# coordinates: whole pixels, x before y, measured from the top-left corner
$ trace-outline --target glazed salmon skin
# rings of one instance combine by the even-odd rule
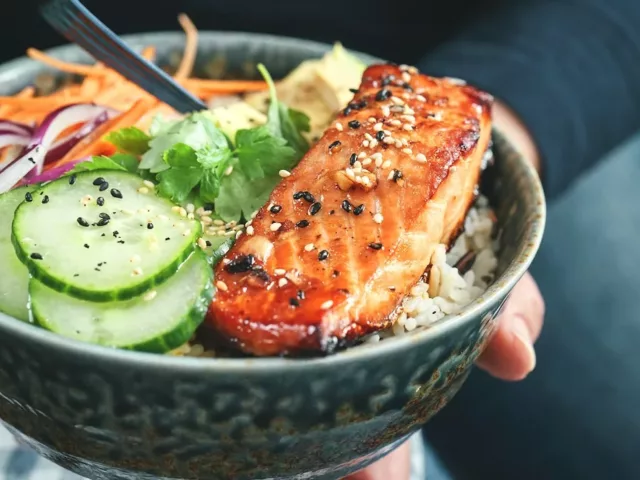
[[[410,66],[376,65],[365,70],[361,85],[353,99],[294,169],[273,191],[268,201],[215,269],[217,292],[208,312],[207,325],[244,353],[259,356],[291,355],[312,352],[330,353],[339,345],[352,343],[373,332],[389,327],[401,302],[429,266],[435,246],[454,240],[476,195],[483,157],[490,143],[492,96],[458,81],[428,77]]]

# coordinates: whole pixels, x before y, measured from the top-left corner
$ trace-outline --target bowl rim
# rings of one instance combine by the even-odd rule
[[[543,188],[538,174],[533,167],[500,132],[494,129],[493,133],[517,157],[525,183],[532,191],[532,198],[538,199],[532,209],[528,236],[523,238],[514,257],[504,271],[479,298],[468,305],[459,313],[446,317],[429,327],[406,335],[393,337],[374,344],[364,344],[325,356],[301,359],[273,357],[225,358],[209,358],[180,356],[123,350],[83,342],[64,337],[0,313],[0,330],[10,331],[21,339],[85,359],[89,357],[99,358],[102,363],[124,365],[133,363],[140,367],[151,368],[167,368],[175,371],[223,373],[241,372],[246,375],[275,371],[290,371],[305,370],[313,366],[334,367],[349,363],[387,355],[414,348],[466,323],[485,312],[490,305],[497,304],[500,298],[509,292],[528,269],[540,246],[545,229],[547,208]],[[281,45],[315,50],[319,53],[331,49],[331,44],[285,36],[233,31],[205,31],[199,31],[200,39],[232,41],[268,42]],[[178,48],[184,44],[184,34],[177,31],[159,31],[125,35],[121,37],[133,46],[138,47],[149,42],[175,44]],[[28,67],[36,62],[24,56],[0,64],[0,79]],[[44,50],[55,57],[84,54],[78,46],[68,44]],[[348,49],[351,53],[371,62],[384,61],[371,55]]]

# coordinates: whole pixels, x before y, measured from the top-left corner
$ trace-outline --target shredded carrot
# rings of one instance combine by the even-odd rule
[[[204,92],[212,94],[217,93],[219,94],[224,93],[236,93],[260,91],[267,89],[267,85],[265,81],[243,80],[214,80],[196,79],[192,78],[183,81],[182,84],[187,88],[195,92]]]
[[[178,20],[186,35],[185,47],[182,59],[175,75],[176,80],[183,80],[190,76],[193,70],[197,53],[198,37],[198,32],[196,27],[186,14],[180,14]]]
[[[103,75],[107,74],[107,71],[96,67],[67,62],[54,58],[35,48],[29,48],[27,51],[27,55],[31,58],[63,72],[73,74],[86,76],[97,75]]]
[[[141,56],[147,60],[152,61],[154,61],[156,56],[156,51],[155,47],[151,46],[146,46],[141,53]]]
[[[32,86],[28,86],[15,95],[14,98],[21,99],[31,98],[35,94],[35,90]],[[8,105],[0,104],[0,118],[3,118],[7,117],[17,110],[16,108]]]

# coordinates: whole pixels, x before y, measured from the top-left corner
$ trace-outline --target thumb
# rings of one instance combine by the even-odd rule
[[[344,480],[409,480],[411,473],[411,447],[410,442],[406,442],[395,450],[363,470],[345,478]]]

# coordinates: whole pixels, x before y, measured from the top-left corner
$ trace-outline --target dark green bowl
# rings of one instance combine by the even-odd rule
[[[484,295],[459,314],[444,319],[432,327],[373,345],[362,345],[326,358],[299,360],[275,359],[210,359],[180,358],[114,350],[68,340],[0,314],[0,418],[16,436],[56,463],[91,479],[159,478],[252,480],[272,478],[340,478],[374,461],[414,433],[458,391],[494,329],[497,314],[513,286],[526,271],[540,244],[545,222],[545,200],[536,174],[499,133],[493,135],[496,163],[485,182],[503,230],[503,248],[499,256],[499,278]],[[200,59],[223,55],[231,72],[244,72],[247,62],[264,62],[274,76],[283,76],[305,59],[320,56],[330,47],[300,40],[258,35],[201,32]],[[0,95],[15,92],[47,70],[33,61],[22,59],[0,66]],[[183,47],[183,35],[175,32],[128,37],[134,46],[156,45],[160,59],[166,61]],[[84,61],[90,58],[73,46],[53,50],[54,55],[67,60]]]

